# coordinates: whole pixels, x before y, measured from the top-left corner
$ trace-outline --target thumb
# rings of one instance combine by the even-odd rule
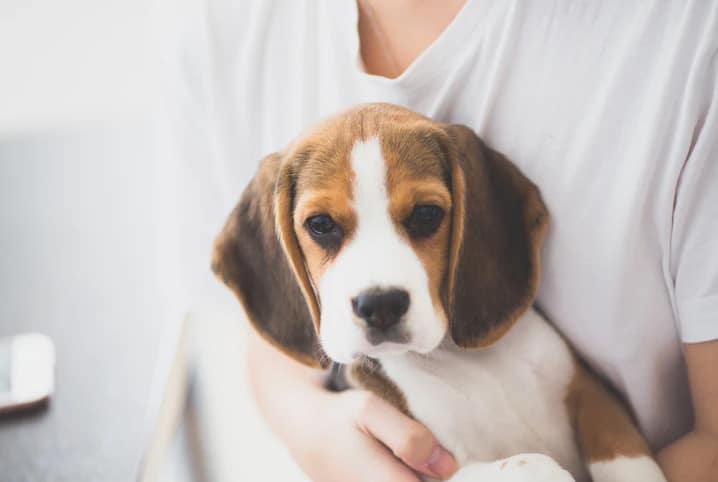
[[[415,470],[435,478],[445,479],[451,476],[456,470],[456,461],[450,453],[442,447],[433,435],[424,425],[409,417],[382,399],[370,394],[364,401],[357,418],[359,428],[369,434],[389,448],[394,454],[398,458]]]

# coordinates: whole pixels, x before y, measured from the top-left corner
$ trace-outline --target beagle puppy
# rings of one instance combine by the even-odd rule
[[[215,242],[212,265],[214,272],[238,297],[255,329],[274,346],[308,366],[328,367],[330,360],[344,365],[350,385],[371,390],[427,426],[461,466],[452,481],[521,481],[666,482],[629,413],[616,396],[583,366],[564,339],[532,306],[539,278],[539,251],[549,217],[537,187],[499,153],[488,148],[468,127],[438,123],[401,107],[387,104],[360,105],[321,123],[282,152],[266,157]]]

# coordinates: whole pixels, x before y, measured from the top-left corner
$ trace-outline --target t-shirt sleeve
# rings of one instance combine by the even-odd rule
[[[681,339],[686,343],[695,343],[718,339],[718,82],[714,60],[712,79],[708,83],[712,98],[700,119],[695,132],[694,142],[679,179],[676,193],[673,217],[673,228],[671,244],[671,267],[674,283],[675,302]]]

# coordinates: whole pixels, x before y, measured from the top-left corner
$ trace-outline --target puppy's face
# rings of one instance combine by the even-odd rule
[[[354,108],[322,123],[283,152],[266,157],[216,241],[213,256],[213,270],[235,292],[256,329],[271,343],[306,364],[317,365],[327,356],[345,364],[362,355],[379,358],[410,352],[426,353],[434,350],[448,332],[456,344],[465,347],[485,346],[500,338],[533,300],[538,282],[538,252],[548,217],[536,187],[502,156],[486,147],[473,132],[462,126],[439,124],[401,107],[384,104],[370,104]]]
[[[429,125],[412,125],[410,129],[388,125],[364,137],[354,137],[351,130],[334,133],[347,137],[326,150],[324,140],[316,145],[316,137],[298,147],[305,160],[298,171],[293,226],[320,304],[319,334],[322,348],[335,361],[346,363],[361,355],[379,358],[411,351],[427,354],[438,345],[446,333],[447,316],[441,296],[447,268],[452,206],[449,182],[450,177],[436,129]]]

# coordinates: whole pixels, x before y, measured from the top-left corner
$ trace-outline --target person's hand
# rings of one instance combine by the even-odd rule
[[[327,392],[317,394],[318,399],[307,416],[312,421],[303,426],[305,432],[292,434],[285,440],[300,466],[314,482],[419,482],[417,472],[439,479],[446,479],[456,471],[456,463],[452,455],[440,446],[430,431],[423,425],[407,416],[380,398],[366,391],[351,390],[339,394]]]
[[[432,433],[424,426],[373,394],[362,390],[352,390],[333,394],[322,387],[321,372],[303,366],[285,356],[256,336],[250,336],[248,364],[250,382],[258,405],[272,429],[283,441],[306,474],[315,482],[419,482],[418,472],[439,479],[446,479],[456,471],[456,463],[453,457],[439,445]]]

